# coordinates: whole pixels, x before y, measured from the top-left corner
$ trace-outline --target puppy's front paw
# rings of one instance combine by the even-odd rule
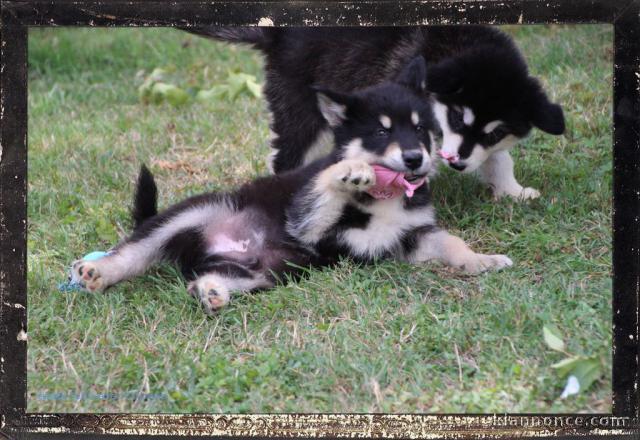
[[[336,164],[334,172],[335,185],[341,189],[348,191],[363,192],[374,186],[376,182],[375,172],[371,166],[365,162],[353,160],[345,160]]]
[[[489,255],[475,253],[462,264],[461,269],[465,272],[471,274],[476,274],[490,270],[499,270],[503,268],[512,266],[513,264],[512,260],[508,257],[504,255]]]
[[[90,292],[101,292],[107,287],[95,262],[91,261],[77,260],[72,265],[72,279],[78,282],[82,288]]]
[[[520,186],[518,187],[503,189],[494,189],[494,198],[497,200],[503,197],[507,196],[521,201],[532,200],[540,197],[541,193],[537,190],[530,187],[524,188]]]
[[[206,314],[209,315],[213,315],[215,311],[223,307],[229,302],[230,298],[229,292],[226,287],[222,286],[216,278],[212,276],[204,276],[189,283],[187,290],[189,294],[197,299],[202,305]]]
[[[540,197],[541,193],[537,190],[533,188],[529,187],[525,188],[524,188],[518,198],[518,199],[523,200],[530,200],[535,199]]]

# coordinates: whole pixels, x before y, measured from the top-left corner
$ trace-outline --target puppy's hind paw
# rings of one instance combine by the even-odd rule
[[[490,270],[499,270],[503,268],[512,266],[513,262],[510,258],[504,255],[496,255],[474,254],[474,256],[464,263],[461,268],[465,272],[471,274],[476,274]]]
[[[216,277],[206,275],[189,283],[187,287],[187,292],[201,303],[207,315],[213,315],[215,311],[226,305],[230,299],[230,295],[228,290],[225,286],[221,285]]]
[[[78,282],[83,289],[92,292],[101,292],[107,287],[94,261],[77,260],[72,265],[72,279]]]

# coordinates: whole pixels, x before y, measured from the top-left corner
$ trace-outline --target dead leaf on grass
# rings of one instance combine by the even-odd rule
[[[173,171],[178,170],[186,172],[190,174],[197,174],[199,171],[188,163],[189,162],[181,161],[155,160],[153,160],[152,164],[164,170],[171,170]]]

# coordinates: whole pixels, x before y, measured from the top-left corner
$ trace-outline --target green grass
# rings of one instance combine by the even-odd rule
[[[490,192],[473,178],[443,171],[433,184],[441,223],[480,251],[507,254],[516,262],[514,268],[473,278],[432,264],[418,267],[392,262],[364,268],[345,261],[334,269],[312,271],[308,279],[256,295],[239,295],[213,319],[205,316],[174,269],[164,266],[116,286],[103,295],[58,292],[72,260],[90,251],[107,249],[129,230],[128,206],[139,164],[146,162],[158,178],[162,207],[197,192],[227,188],[266,171],[264,159],[268,149],[268,117],[264,101],[243,95],[233,102],[222,101],[181,107],[142,105],[136,94],[142,77],[157,67],[169,67],[185,83],[208,88],[224,80],[230,70],[251,73],[263,80],[261,57],[250,49],[210,42],[171,29],[31,29],[29,41],[29,191],[28,278],[29,294],[28,411],[241,412],[609,412],[611,403],[611,136],[612,32],[610,26],[531,27],[508,28],[555,99],[563,104],[569,124],[566,137],[554,137],[536,132],[515,151],[517,177],[523,184],[540,189],[544,197],[526,204],[505,200],[492,202]],[[563,384],[550,366],[564,357],[543,345],[542,325],[557,324],[568,342],[567,351],[601,358],[604,374],[588,391],[560,401]],[[140,392],[159,394],[160,399],[73,399],[78,394]]]

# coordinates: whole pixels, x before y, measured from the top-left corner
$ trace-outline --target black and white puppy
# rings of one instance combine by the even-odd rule
[[[121,281],[143,273],[152,264],[162,260],[176,263],[189,283],[188,290],[209,314],[228,303],[231,293],[269,288],[286,274],[296,275],[299,267],[331,265],[343,256],[366,263],[385,258],[393,258],[417,263],[434,259],[472,274],[513,264],[507,256],[476,254],[460,239],[437,227],[428,184],[418,187],[410,198],[405,195],[378,200],[367,192],[377,183],[373,165],[380,165],[403,174],[408,181],[415,182],[426,177],[434,166],[432,139],[436,126],[430,101],[424,98],[425,61],[420,57],[411,63],[396,79],[349,94],[323,90],[316,92],[320,110],[333,129],[337,145],[331,154],[304,167],[277,175],[260,178],[231,193],[209,193],[190,198],[159,213],[156,208],[157,191],[153,178],[144,166],[138,180],[133,215],[136,225],[132,235],[115,247],[108,256],[92,261],[79,260],[72,264],[72,277],[90,292],[101,291]]]
[[[458,26],[334,28],[326,27],[292,28],[288,27],[274,28],[222,28],[218,27],[184,28],[191,32],[221,40],[249,43],[264,53],[266,74],[265,93],[273,119],[272,124],[274,153],[271,166],[276,174],[310,162],[328,152],[332,145],[331,132],[316,105],[316,97],[312,86],[318,85],[337,91],[347,93],[373,85],[393,77],[415,56],[422,55],[429,63],[429,90],[435,98],[435,115],[442,129],[443,140],[439,154],[443,162],[452,168],[465,173],[478,171],[479,177],[491,187],[496,198],[506,195],[524,199],[539,197],[538,190],[521,186],[514,176],[513,165],[509,150],[535,127],[554,135],[563,134],[565,127],[562,109],[559,105],[551,103],[537,80],[529,75],[525,60],[510,37],[496,28],[466,25]]]

